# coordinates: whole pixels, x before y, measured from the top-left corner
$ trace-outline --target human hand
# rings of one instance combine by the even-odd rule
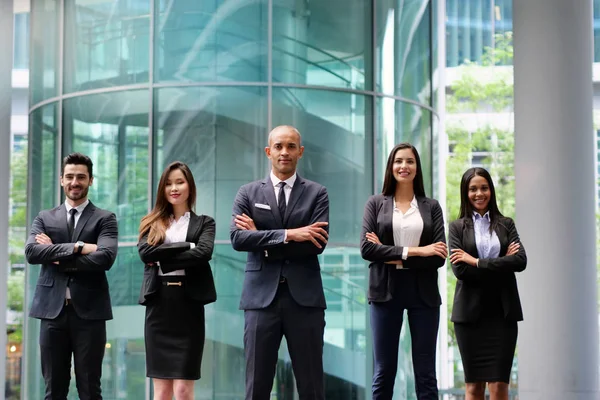
[[[236,215],[235,218],[235,224],[238,229],[245,230],[257,230],[257,229],[252,218],[251,218],[244,213],[241,215]]]
[[[313,243],[317,248],[322,248],[321,241],[323,244],[327,243],[328,236],[328,232],[323,228],[329,224],[326,222],[316,222],[308,226],[294,229],[287,229],[287,241],[293,241],[300,242],[309,241]]]
[[[476,259],[472,256],[461,249],[452,249],[451,252],[450,259],[451,263],[456,264],[462,262],[472,266],[477,266],[477,259]]]
[[[382,243],[374,232],[367,232],[365,235],[365,236],[367,240],[368,241],[375,244],[382,245]]]
[[[82,255],[86,255],[94,252],[97,251],[97,244],[85,243],[81,252]]]
[[[38,244],[51,245],[53,244],[52,240],[44,233],[40,233],[42,234],[37,234],[35,237],[36,241]]]
[[[448,253],[447,249],[447,245],[443,242],[438,242],[426,246],[415,248],[409,248],[409,257],[411,254],[410,249],[418,249],[417,255],[422,257],[437,256],[445,259]]]
[[[506,255],[507,256],[513,255],[518,253],[520,246],[520,244],[516,242],[512,242],[508,247]]]

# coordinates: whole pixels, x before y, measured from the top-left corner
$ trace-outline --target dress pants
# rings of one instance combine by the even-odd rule
[[[374,368],[372,390],[372,400],[391,400],[397,371],[399,343],[404,311],[407,310],[412,346],[412,358],[415,377],[416,394],[418,400],[438,400],[438,393],[435,362],[436,356],[436,344],[440,313],[439,307],[430,307],[421,300],[418,293],[415,271],[407,270],[397,270],[395,274],[395,286],[392,300],[385,302],[371,302],[370,309],[373,338]]]
[[[324,342],[323,337],[325,324],[324,315],[324,309],[311,307],[304,307],[297,304],[291,295],[287,283],[281,283],[273,301],[266,309],[245,310],[244,346],[246,362],[246,400],[266,400],[271,399],[271,395],[281,339],[285,335],[291,360],[292,367],[296,380],[300,400],[324,400],[323,350]]]
[[[102,362],[104,356],[106,341],[106,325],[104,320],[89,320],[81,319],[76,313],[72,305],[65,305],[59,315],[54,319],[42,319],[40,327],[40,343],[42,374],[46,384],[45,400],[66,400],[69,390],[71,367],[71,360],[73,355],[77,391],[80,400],[102,400],[101,385]]]

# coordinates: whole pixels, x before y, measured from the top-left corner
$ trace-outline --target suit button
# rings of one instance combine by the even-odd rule
[[[289,264],[290,263],[289,260],[285,260],[285,264]]]

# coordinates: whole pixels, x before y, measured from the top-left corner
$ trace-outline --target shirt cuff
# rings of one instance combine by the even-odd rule
[[[196,247],[195,243],[191,242],[190,243],[190,249],[194,249]]]
[[[402,256],[402,260],[406,260],[408,257],[408,253],[409,247],[403,247]]]
[[[284,231],[284,238],[283,243],[286,244],[288,243],[287,238],[287,236],[288,232],[286,228]]]

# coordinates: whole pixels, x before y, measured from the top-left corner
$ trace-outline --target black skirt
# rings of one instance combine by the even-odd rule
[[[205,324],[204,305],[185,298],[185,276],[167,276],[160,277],[161,285],[159,291],[146,307],[145,328],[145,339],[147,376],[153,378],[195,380],[200,379],[201,364],[205,338]],[[176,284],[181,281],[181,286]]]
[[[518,330],[517,321],[507,321],[501,315],[492,317],[483,318],[475,322],[454,324],[456,336],[464,369],[466,383],[485,382],[502,382],[509,383],[512,364],[516,346]]]

